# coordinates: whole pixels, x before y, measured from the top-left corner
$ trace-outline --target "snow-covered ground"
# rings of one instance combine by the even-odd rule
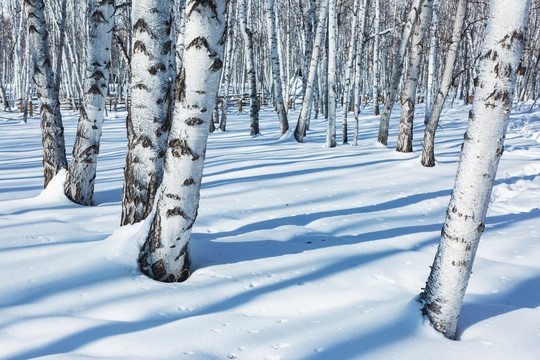
[[[277,115],[265,108],[261,114],[261,136],[250,137],[248,113],[229,114],[229,132],[211,133],[199,214],[190,245],[193,267],[191,277],[185,283],[161,284],[138,273],[136,259],[147,223],[119,228],[120,206],[125,148],[125,113],[111,113],[105,121],[96,188],[96,207],[72,205],[62,194],[62,173],[42,192],[41,143],[38,117],[23,125],[17,114],[0,113],[0,359],[9,359],[409,359],[540,359],[540,109],[513,113],[505,150],[494,189],[491,207],[459,323],[459,341],[450,341],[434,331],[422,316],[416,298],[424,284],[435,253],[452,186],[469,108],[460,105],[444,110],[436,144],[437,167],[426,169],[419,164],[423,126],[415,128],[414,154],[401,154],[394,151],[399,109],[394,109],[389,148],[377,145],[378,118],[362,113],[359,146],[341,145],[334,149],[324,149],[325,121],[314,119],[304,145],[287,138],[280,140]],[[65,112],[66,142],[70,151],[76,128],[76,113]],[[289,117],[293,127],[299,113],[292,111]]]

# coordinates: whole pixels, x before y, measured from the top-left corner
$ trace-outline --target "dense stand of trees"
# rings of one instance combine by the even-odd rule
[[[258,125],[261,104],[273,106],[283,136],[296,121],[294,136],[300,144],[309,133],[310,118],[327,118],[326,147],[337,147],[337,108],[342,110],[341,140],[347,144],[349,137],[348,114],[352,113],[355,121],[353,145],[357,145],[359,114],[368,103],[377,117],[381,109],[378,141],[387,146],[390,115],[396,103],[402,103],[396,151],[413,152],[413,122],[425,121],[422,164],[429,167],[435,166],[434,140],[442,108],[457,102],[474,103],[456,182],[435,263],[426,288],[421,297],[425,312],[438,330],[452,339],[479,238],[484,228],[485,214],[500,154],[512,101],[536,103],[540,95],[540,0],[520,0],[509,3],[503,0],[412,0],[408,1],[352,0],[88,0],[4,0],[0,8],[0,97],[5,111],[22,111],[26,121],[32,101],[38,102],[43,137],[45,186],[60,169],[68,168],[60,108],[64,103],[81,112],[64,192],[73,202],[92,206],[101,129],[107,102],[127,109],[127,151],[122,200],[122,226],[150,218],[151,226],[139,258],[141,271],[160,281],[183,281],[189,276],[189,239],[197,214],[208,133],[217,127],[226,132],[229,104],[249,101],[250,135],[266,131]],[[421,120],[414,118],[417,103],[427,103]],[[292,119],[288,109],[300,106],[298,118]],[[222,104],[221,121],[217,105]]]

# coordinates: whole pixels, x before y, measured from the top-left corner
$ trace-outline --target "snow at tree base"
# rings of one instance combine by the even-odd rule
[[[140,273],[137,261],[139,249],[148,234],[149,221],[120,227],[122,183],[126,152],[125,112],[110,112],[103,125],[93,207],[75,205],[63,193],[64,170],[43,190],[42,148],[39,116],[30,117],[25,125],[19,113],[0,112],[0,359],[11,359],[511,359],[540,359],[540,107],[514,106],[482,239],[458,324],[458,341],[450,341],[433,329],[416,299],[426,280],[438,243],[454,179],[470,105],[448,106],[443,110],[435,144],[437,166],[428,169],[420,164],[423,125],[414,127],[413,153],[394,152],[398,132],[399,106],[391,118],[388,148],[377,144],[379,121],[370,105],[361,110],[358,146],[340,145],[332,149],[325,148],[326,121],[313,119],[303,145],[295,141],[290,130],[282,139],[275,111],[265,106],[260,111],[261,136],[249,136],[249,113],[231,106],[226,131],[210,134],[201,193],[201,204],[190,242],[191,276],[183,283],[159,283]],[[63,111],[66,145],[74,142],[78,113]],[[423,117],[424,104],[416,105],[416,117]],[[300,108],[289,111],[289,119],[298,118]]]

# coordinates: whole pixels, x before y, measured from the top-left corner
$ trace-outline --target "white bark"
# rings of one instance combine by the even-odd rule
[[[281,135],[283,135],[288,131],[289,127],[287,116],[283,100],[279,58],[278,58],[276,34],[274,23],[274,0],[265,0],[267,29],[270,47],[270,51],[272,70],[272,75],[275,93],[275,99],[277,107],[277,111],[280,125]]]
[[[412,152],[413,124],[416,99],[416,93],[420,71],[422,58],[423,42],[427,27],[431,20],[433,0],[424,0],[414,31],[411,42],[411,46],[409,60],[409,66],[406,73],[403,95],[403,104],[401,110],[398,139],[396,147],[396,151],[403,152]]]
[[[358,47],[356,51],[356,64],[355,66],[356,70],[354,92],[354,112],[355,124],[354,133],[353,146],[357,145],[359,129],[359,117],[361,106],[361,96],[360,89],[362,74],[362,58],[363,54],[364,34],[364,29],[366,21],[367,11],[367,0],[363,0],[361,4],[360,17],[360,32],[358,42]]]
[[[458,52],[458,48],[465,19],[467,10],[467,4],[468,0],[459,0],[457,7],[451,41],[446,58],[444,70],[438,92],[432,108],[425,128],[422,157],[421,161],[424,166],[429,167],[435,166],[434,147],[434,141],[440,115],[453,80],[453,76],[454,68]]]
[[[438,27],[438,0],[434,0],[433,5],[433,11],[431,27],[430,45],[428,65],[427,85],[426,89],[425,108],[425,123],[427,123],[433,102],[433,83],[435,75],[436,61],[437,41],[437,37],[436,35]]]
[[[379,51],[380,37],[379,33],[380,25],[380,0],[375,0],[374,4],[375,10],[375,14],[374,27],[375,29],[373,51],[373,100],[374,116],[378,116],[380,112],[379,109]]]
[[[172,102],[172,79],[175,72],[173,66],[173,48],[171,38],[173,0],[135,0],[132,6],[133,52],[131,62],[132,88],[132,101],[131,110],[127,120],[128,140],[128,150],[124,172],[124,183],[122,199],[122,226],[143,220],[152,210],[155,195],[161,181],[163,158],[165,154],[166,142],[170,121]]]
[[[313,95],[314,82],[316,77],[319,58],[324,32],[326,25],[328,13],[328,1],[324,0],[319,10],[319,15],[316,35],[315,38],[314,45],[311,57],[308,79],[305,91],[300,114],[295,131],[295,137],[298,142],[303,142],[303,138],[305,134],[306,124],[310,115],[310,105]]]
[[[255,61],[253,45],[253,35],[251,30],[247,24],[247,17],[246,0],[239,0],[240,12],[240,27],[244,38],[246,58],[246,63],[250,96],[250,135],[255,135],[259,134],[259,122],[258,118],[259,114],[258,108],[257,87],[255,65]]]
[[[329,2],[328,51],[328,123],[326,141],[326,147],[331,148],[336,146],[336,114],[337,72],[336,64],[337,48],[337,7],[336,0],[327,0]]]
[[[181,73],[177,76],[176,103],[165,156],[163,181],[155,214],[148,237],[141,251],[139,260],[142,272],[157,280],[168,281],[184,281],[188,276],[189,263],[188,246],[192,227],[196,219],[199,202],[201,183],[211,112],[215,102],[221,73],[225,24],[225,0],[186,0],[186,25],[184,63]]]
[[[353,15],[351,27],[351,40],[349,48],[348,58],[346,68],[344,88],[344,95],[345,99],[344,104],[342,111],[343,112],[342,131],[342,140],[344,144],[348,142],[348,127],[347,120],[349,108],[350,100],[350,91],[351,77],[353,70],[355,56],[357,32],[358,9],[359,7],[359,0],[355,0],[353,7]]]
[[[51,179],[62,169],[67,169],[67,162],[65,150],[64,132],[60,110],[59,94],[55,90],[50,51],[48,40],[48,32],[46,26],[44,14],[44,5],[43,0],[28,0],[25,2],[26,10],[26,16],[28,20],[28,28],[29,44],[33,51],[34,63],[33,80],[37,89],[40,106],[43,151],[44,185],[46,187]]]
[[[403,29],[399,47],[397,54],[395,57],[394,62],[389,90],[386,96],[383,111],[381,116],[379,133],[378,136],[378,142],[384,145],[387,145],[389,122],[391,113],[398,90],[404,67],[405,57],[408,47],[411,35],[421,6],[422,6],[423,0],[413,0],[408,15],[406,23]]]
[[[89,60],[87,64],[83,106],[81,107],[76,138],[72,153],[72,157],[65,183],[65,195],[74,202],[83,205],[92,205],[98,157],[109,77],[112,33],[114,25],[114,17],[115,9],[114,0],[89,0],[88,5],[89,28],[88,35],[88,52]]]
[[[503,152],[505,134],[511,109],[516,77],[525,35],[524,29],[530,5],[530,0],[513,1],[511,8],[505,0],[492,0],[482,52],[474,104],[464,142],[455,183],[441,236],[441,240],[427,284],[421,298],[425,305],[424,309],[435,328],[449,338],[455,338],[458,318],[480,238],[483,231],[492,188],[500,158]]]

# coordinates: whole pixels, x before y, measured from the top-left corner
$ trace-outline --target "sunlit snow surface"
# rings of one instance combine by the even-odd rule
[[[423,125],[415,127],[414,154],[401,154],[394,151],[399,110],[394,108],[388,148],[376,144],[378,121],[367,107],[361,116],[359,146],[341,145],[334,149],[324,149],[325,120],[313,120],[305,144],[297,144],[289,134],[280,139],[277,115],[265,107],[261,113],[261,136],[249,137],[249,116],[234,109],[228,118],[228,131],[210,135],[200,209],[190,245],[193,266],[190,280],[176,284],[156,283],[138,272],[136,259],[148,222],[119,228],[123,167],[125,159],[125,113],[110,113],[105,121],[96,184],[96,207],[72,205],[62,194],[63,173],[42,193],[41,140],[37,116],[22,124],[19,114],[0,112],[0,359],[401,359],[540,359],[540,109],[513,113],[505,149],[492,196],[492,202],[459,323],[459,341],[448,341],[422,319],[416,297],[425,283],[435,253],[456,170],[469,107],[458,105],[443,112],[436,144],[437,167],[425,169],[419,163]],[[66,143],[70,152],[76,129],[76,113],[65,112]],[[298,109],[288,115],[292,127],[297,121]],[[423,106],[418,107],[417,118],[423,120]]]

